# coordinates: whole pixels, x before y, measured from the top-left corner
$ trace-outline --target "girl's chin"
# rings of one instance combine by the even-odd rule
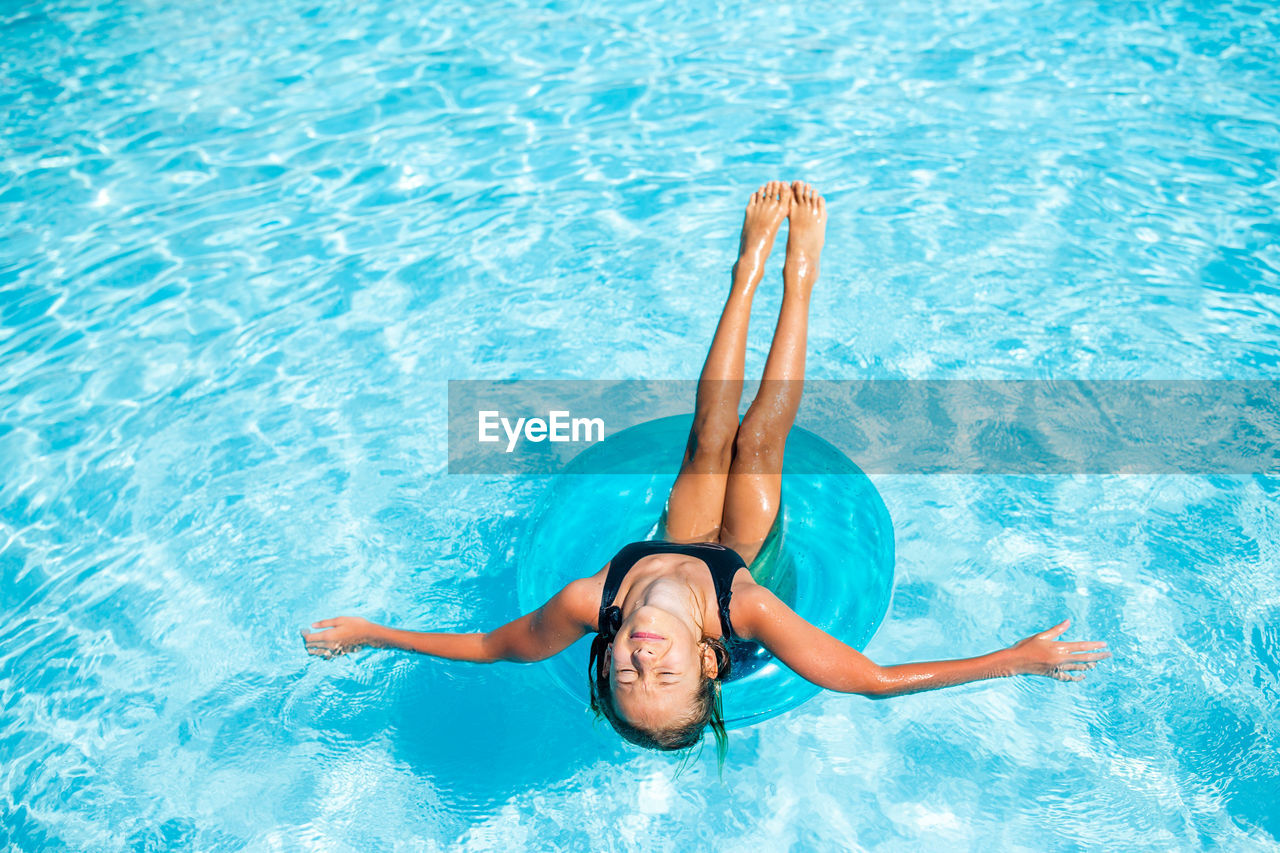
[[[650,605],[644,605],[632,612],[622,624],[622,629],[629,629],[633,631],[654,631],[658,633],[664,633],[661,626],[678,626],[682,624],[680,619],[675,615],[664,609]]]
[[[671,640],[680,641],[693,639],[692,633],[689,627],[674,619],[649,618],[645,619],[630,620],[622,624],[617,632],[619,636],[623,636],[638,640],[649,640],[660,641]]]

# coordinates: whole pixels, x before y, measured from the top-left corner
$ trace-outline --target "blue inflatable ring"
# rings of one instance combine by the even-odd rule
[[[753,574],[811,623],[860,651],[870,640],[887,610],[892,590],[894,554],[892,525],[886,507],[868,477],[840,451],[812,433],[795,426],[786,446],[778,549],[765,548],[752,566]],[[657,537],[657,523],[674,479],[693,418],[690,414],[647,422],[613,435],[574,458],[549,489],[522,548],[517,571],[519,603],[525,613],[537,608],[572,580],[598,572],[626,542]],[[763,651],[748,673],[724,684],[721,691],[727,727],[737,729],[795,708],[820,691]],[[586,704],[589,635],[547,663],[556,682]],[[759,573],[766,550],[773,552],[765,581]],[[636,470],[662,472],[658,474],[617,473]]]

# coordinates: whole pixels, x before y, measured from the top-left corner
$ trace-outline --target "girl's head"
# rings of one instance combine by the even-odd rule
[[[720,699],[720,682],[729,672],[730,657],[722,640],[703,638],[700,630],[690,630],[690,626],[659,608],[637,607],[624,622],[617,607],[606,610],[606,622],[592,644],[589,662],[590,705],[597,715],[606,717],[623,738],[638,745],[659,750],[681,750],[699,743],[707,723],[711,725],[721,758],[725,749],[725,732]]]

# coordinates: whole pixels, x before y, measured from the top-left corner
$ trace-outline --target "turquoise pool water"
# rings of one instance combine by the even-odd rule
[[[708,750],[677,780],[669,759],[630,749],[557,686],[549,666],[467,666],[374,652],[326,663],[303,654],[298,627],[343,612],[420,628],[484,629],[517,613],[516,562],[547,480],[446,474],[446,380],[462,378],[693,378],[715,322],[747,192],[771,176],[808,179],[828,194],[831,221],[809,337],[810,375],[819,378],[1274,378],[1279,358],[1280,12],[1245,2],[848,4],[462,3],[116,3],[0,3],[0,847],[22,850],[723,849],[1278,849],[1280,678],[1277,479],[1266,477],[873,477],[894,522],[897,563],[892,605],[866,652],[882,663],[986,652],[1072,616],[1071,638],[1106,638],[1116,655],[1080,685],[1018,678],[879,702],[829,694],[732,735],[723,781]],[[747,370],[758,374],[779,295],[777,262],[759,293]]]

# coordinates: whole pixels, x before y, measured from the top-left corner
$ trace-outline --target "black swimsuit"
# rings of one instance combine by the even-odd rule
[[[738,678],[759,667],[767,658],[767,654],[759,644],[735,638],[730,617],[733,578],[739,569],[746,567],[746,563],[736,551],[716,543],[700,543],[682,544],[656,540],[630,543],[622,547],[612,560],[604,585],[598,617],[598,633],[612,638],[621,623],[621,608],[613,603],[624,577],[636,562],[649,555],[663,553],[676,553],[702,560],[710,570],[714,584],[723,639],[730,652],[731,663],[726,680]]]

